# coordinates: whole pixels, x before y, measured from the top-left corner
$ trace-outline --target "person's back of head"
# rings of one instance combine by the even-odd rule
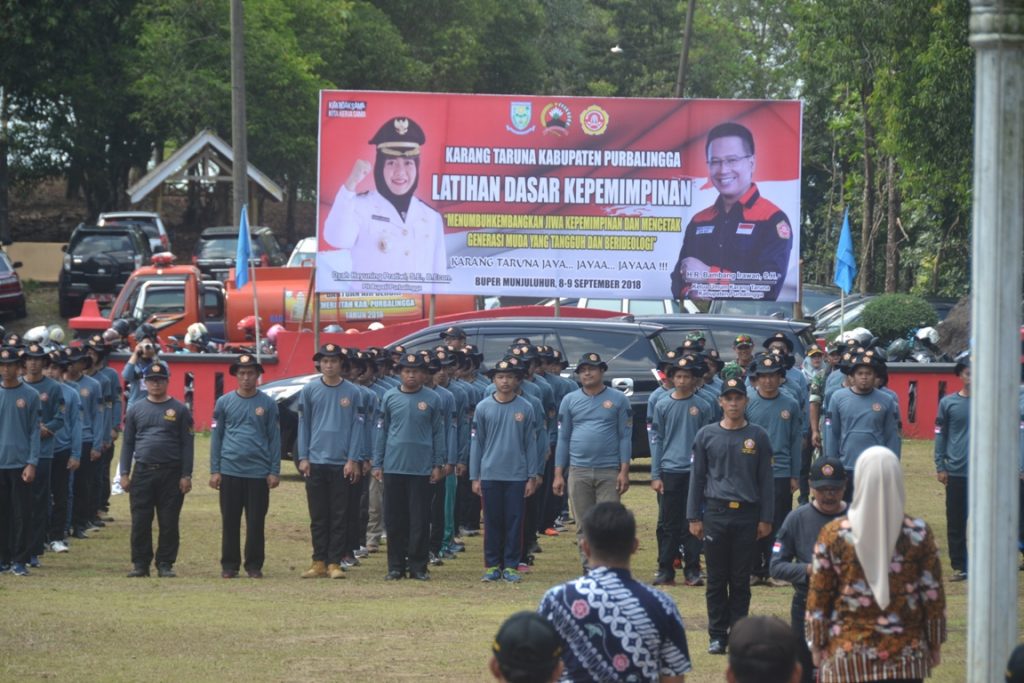
[[[522,611],[512,615],[501,625],[492,646],[493,657],[490,663],[490,670],[496,679],[513,683],[547,683],[558,679],[562,670],[561,656],[562,650],[562,639],[548,620],[536,612]]]
[[[800,680],[802,669],[797,660],[797,646],[796,637],[790,627],[778,618],[763,616],[751,616],[741,620],[731,629],[729,637],[729,667],[726,673],[728,683],[795,683]]]
[[[612,564],[623,565],[628,564],[630,555],[634,552],[636,545],[636,523],[633,515],[623,504],[616,502],[604,502],[596,505],[588,512],[583,521],[584,539],[589,546],[590,554]]]
[[[1013,650],[1008,661],[1005,676],[1006,683],[1024,683],[1024,643],[1021,643]]]

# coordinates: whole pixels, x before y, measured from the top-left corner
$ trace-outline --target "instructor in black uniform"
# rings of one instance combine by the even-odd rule
[[[771,442],[765,429],[746,421],[745,414],[748,400],[743,379],[731,378],[724,382],[719,401],[724,415],[720,422],[703,427],[697,434],[694,441],[687,509],[691,533],[704,541],[708,577],[706,594],[710,639],[709,654],[726,654],[729,632],[733,624],[748,614],[751,594],[749,582],[757,552],[756,540],[766,537],[771,532],[774,501]]]

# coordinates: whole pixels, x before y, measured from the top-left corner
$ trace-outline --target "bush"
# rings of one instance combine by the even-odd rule
[[[859,324],[869,330],[878,337],[881,344],[887,344],[896,339],[905,337],[914,329],[934,325],[938,322],[936,312],[928,302],[920,297],[907,294],[885,294],[874,299],[865,306]]]

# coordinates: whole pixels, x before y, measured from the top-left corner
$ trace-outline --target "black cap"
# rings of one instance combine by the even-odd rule
[[[314,362],[318,361],[326,357],[333,357],[341,359],[345,356],[345,349],[338,344],[328,343],[321,346],[318,352],[313,357]]]
[[[784,374],[786,369],[784,360],[775,354],[767,353],[760,353],[755,358],[751,366],[750,373],[756,376],[759,376],[780,373]]]
[[[144,380],[155,379],[169,379],[169,369],[167,365],[159,362],[155,362],[148,366],[144,372]]]
[[[418,353],[410,353],[402,355],[396,362],[396,365],[400,368],[407,368],[427,370],[429,369],[428,360],[422,355]]]
[[[794,349],[793,341],[783,332],[780,331],[775,333],[767,338],[763,343],[763,347],[767,349],[773,342],[781,342],[785,345],[788,352],[792,353]]]
[[[599,354],[592,352],[588,353],[585,353],[577,363],[575,371],[576,373],[580,373],[580,368],[587,365],[597,367],[604,371],[608,369],[607,365],[601,358]]]
[[[31,358],[42,359],[49,358],[49,353],[43,346],[37,343],[30,343],[22,352],[23,358]]]
[[[526,372],[523,367],[519,358],[515,357],[507,357],[497,363],[491,368],[483,373],[489,378],[493,378],[495,374],[502,372],[511,372],[521,377]]]
[[[840,460],[833,458],[823,457],[811,464],[808,477],[810,487],[815,488],[819,488],[833,486],[839,486],[847,482],[847,476],[845,468]]]
[[[705,361],[708,363],[714,363],[719,371],[724,367],[725,363],[716,349],[707,349],[704,353]]]
[[[700,360],[691,355],[684,355],[668,365],[666,373],[670,378],[680,371],[686,371],[698,376],[703,375],[703,365]]]
[[[78,362],[84,362],[87,368],[92,366],[92,359],[87,355],[81,347],[67,347],[65,350],[65,355],[70,365]]]
[[[390,119],[384,123],[374,136],[369,140],[369,144],[376,145],[380,153],[387,156],[400,157],[418,157],[420,153],[420,145],[425,144],[425,135],[421,127],[408,117],[401,116]]]
[[[530,339],[526,337],[519,337],[512,341],[510,346],[527,345],[531,345]]]
[[[746,386],[742,378],[729,378],[723,382],[720,392],[720,396],[724,396],[730,393],[738,393],[746,396],[747,394]]]
[[[21,362],[20,354],[16,348],[9,346],[4,346],[0,351],[0,364],[4,365],[13,364]]]
[[[493,641],[492,650],[495,658],[503,670],[515,670],[536,674],[531,680],[548,680],[558,663],[562,653],[562,640],[558,633],[548,620],[536,612],[524,611],[512,615],[502,624]]]
[[[776,617],[760,616],[750,616],[740,620],[731,629],[729,635],[729,666],[739,680],[783,681],[789,679],[797,664],[798,646],[796,638],[790,626]]]
[[[235,376],[240,368],[255,368],[259,374],[263,374],[264,370],[263,366],[259,363],[254,355],[250,354],[241,354],[232,364],[229,368],[230,375]]]
[[[451,326],[442,331],[439,335],[441,339],[449,338],[462,339],[466,339],[467,335],[463,329],[457,326]]]
[[[434,356],[440,366],[445,367],[451,366],[457,364],[457,356],[456,354],[445,349],[439,349],[435,352]]]
[[[965,369],[970,369],[971,365],[971,360],[969,352],[964,352],[955,358],[955,363],[954,374],[959,375]]]

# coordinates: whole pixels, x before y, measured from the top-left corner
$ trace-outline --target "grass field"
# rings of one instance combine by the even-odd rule
[[[216,493],[205,485],[209,439],[198,436],[195,490],[187,497],[182,515],[182,546],[175,579],[126,579],[129,557],[127,495],[112,498],[111,513],[116,520],[87,540],[75,542],[70,554],[44,556],[44,566],[30,577],[0,576],[0,680],[154,681],[485,680],[489,646],[500,622],[515,610],[534,609],[546,588],[578,574],[572,533],[545,540],[534,570],[521,585],[483,585],[478,581],[483,568],[480,537],[467,539],[467,552],[432,571],[432,582],[384,582],[385,556],[374,554],[340,581],[298,579],[309,563],[310,545],[303,487],[290,462],[284,463],[285,479],[272,494],[267,526],[268,547],[264,581],[219,578],[220,521]],[[932,477],[930,442],[907,442],[904,453],[910,513],[925,516],[943,545],[945,534],[942,487]],[[705,590],[680,586],[669,589],[685,620],[694,669],[687,681],[723,681],[724,658],[707,656]],[[949,639],[934,681],[964,681],[966,584],[947,584]],[[637,513],[641,546],[633,564],[636,577],[649,581],[655,569],[655,496],[646,484],[636,482],[623,501]],[[790,588],[755,588],[751,612],[788,618]]]

